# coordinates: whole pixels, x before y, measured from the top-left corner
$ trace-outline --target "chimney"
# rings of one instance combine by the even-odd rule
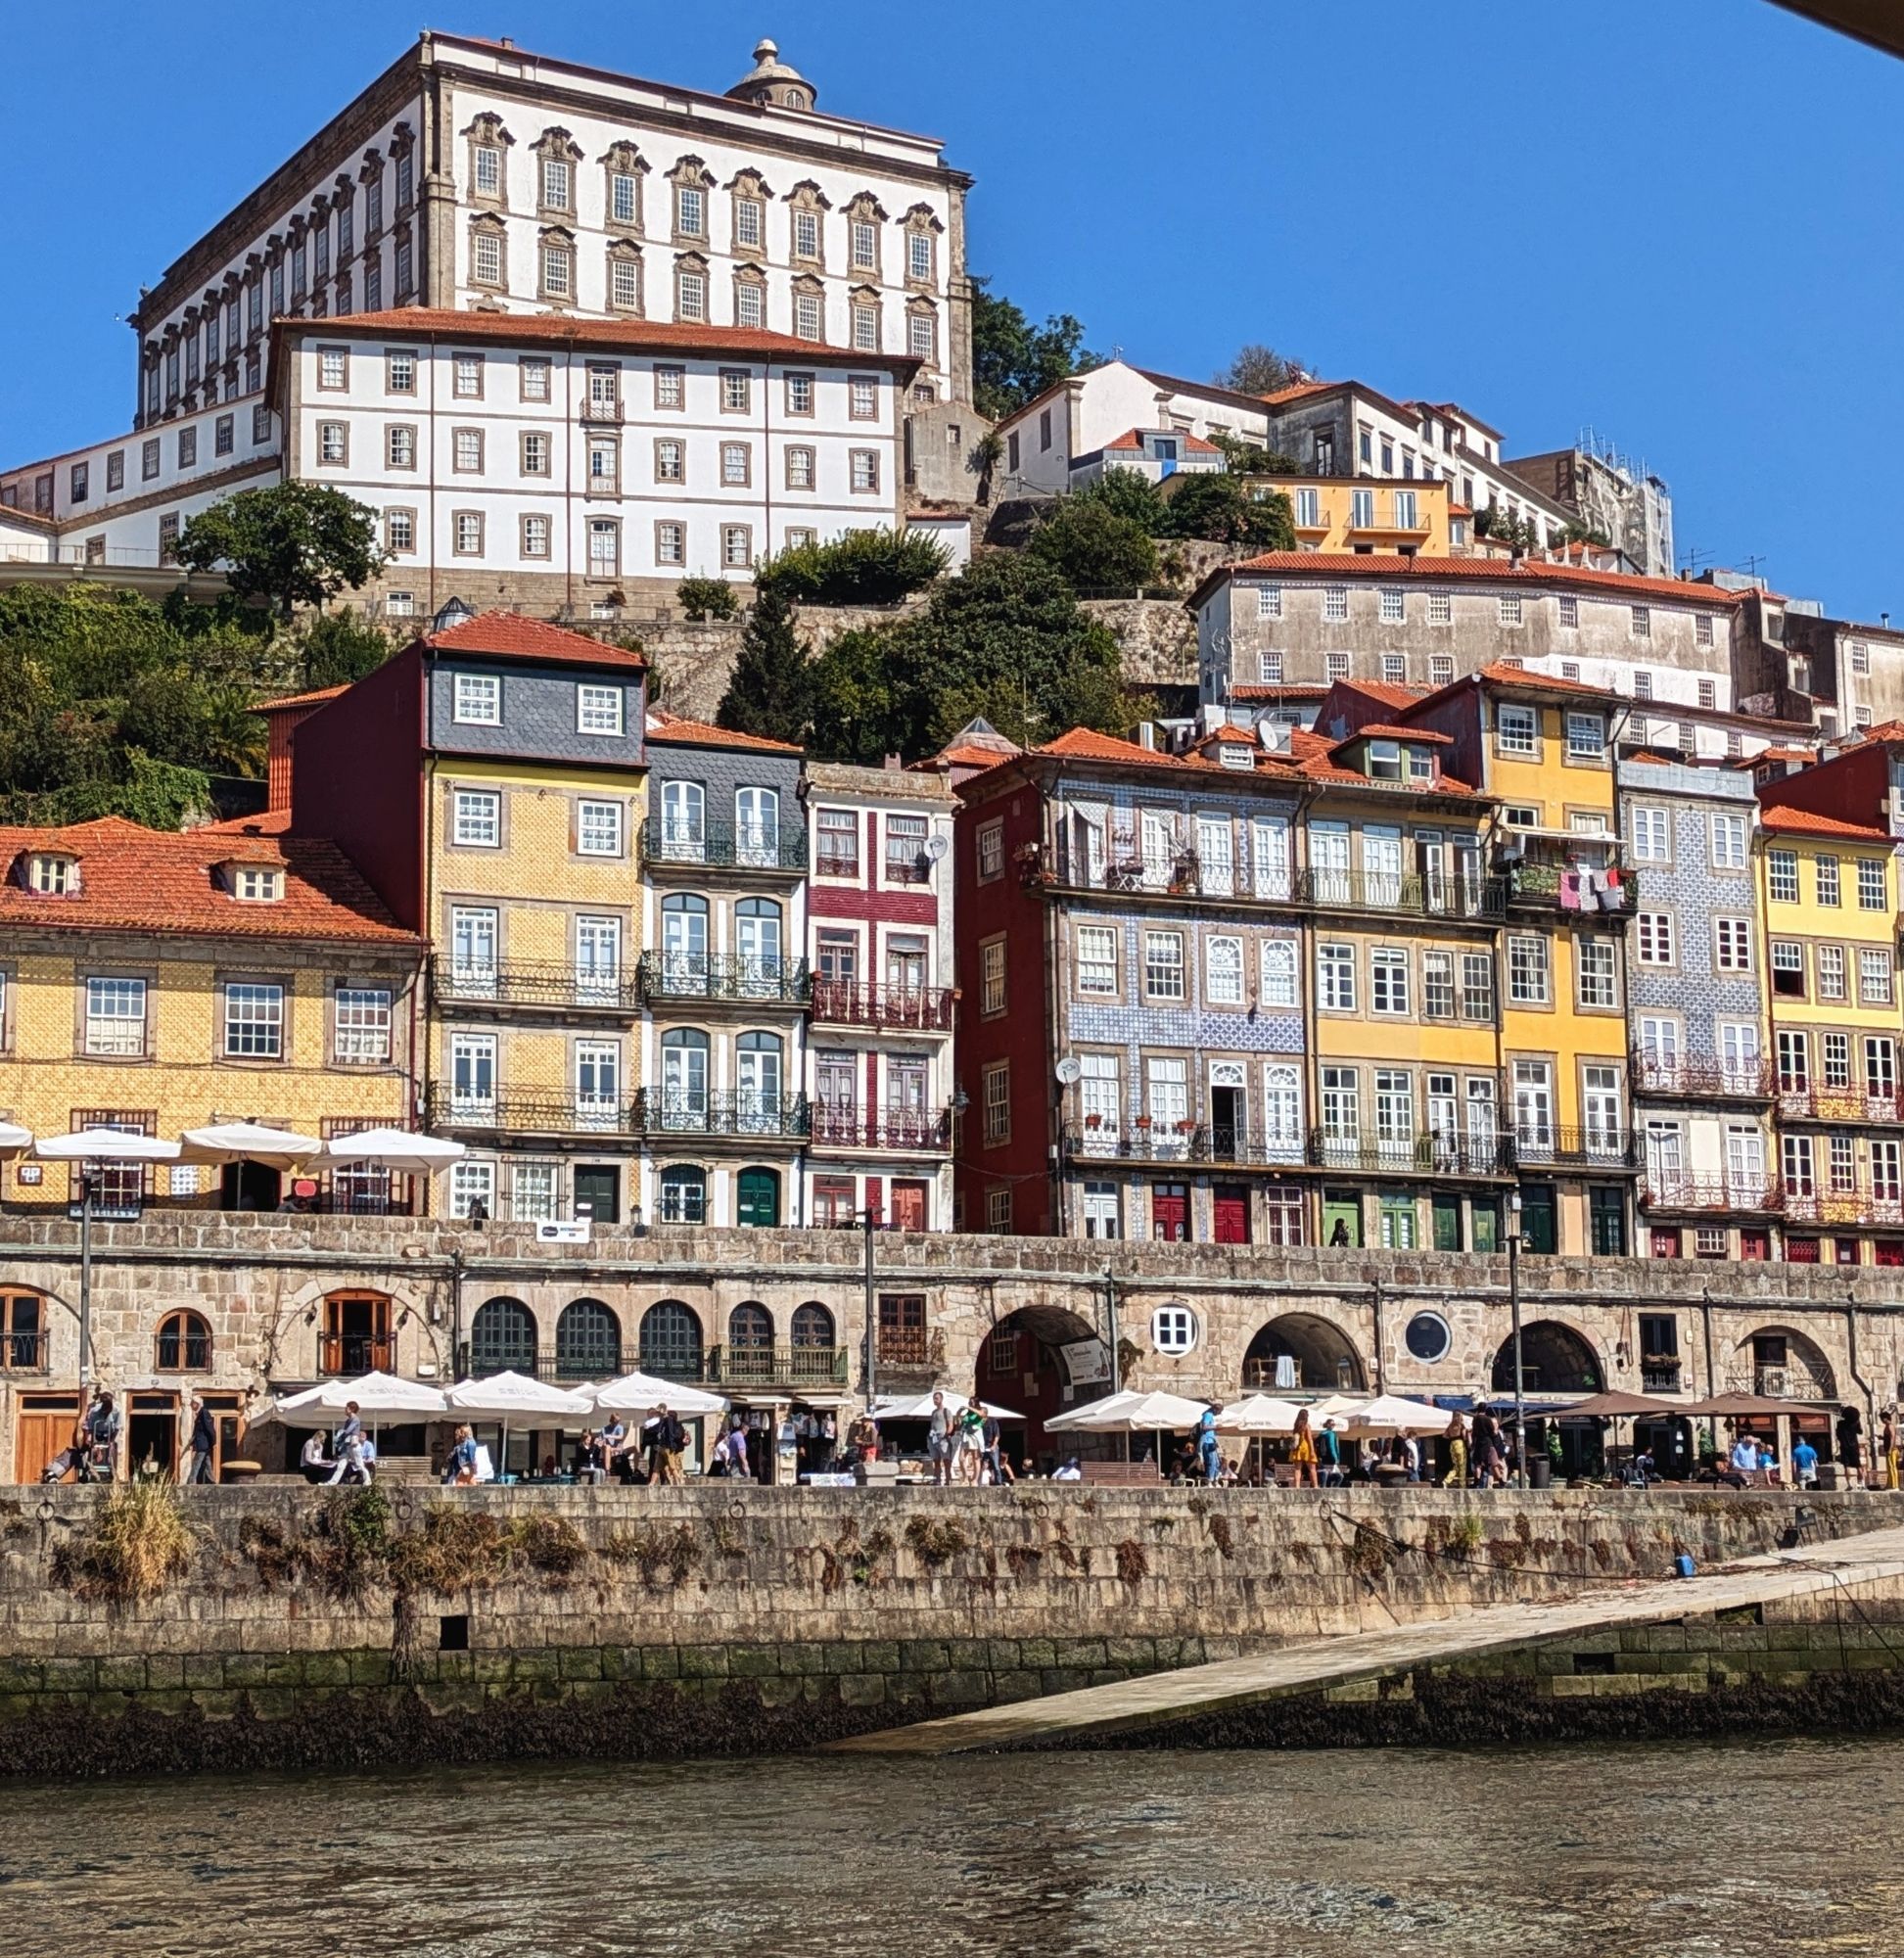
[[[1146,750],[1155,751],[1157,747],[1156,730],[1153,723],[1146,721],[1138,724],[1137,731],[1138,744]]]
[[[885,771],[898,772],[902,770],[903,765],[901,756],[896,753],[889,753],[884,756],[882,767]]]
[[[1888,629],[1889,621],[1889,615],[1887,611],[1881,612],[1881,624],[1883,628]]]

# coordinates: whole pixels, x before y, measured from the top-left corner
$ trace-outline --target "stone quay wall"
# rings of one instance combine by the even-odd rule
[[[109,1492],[73,1486],[0,1500],[0,1774],[118,1772],[551,1753],[650,1754],[790,1748],[938,1713],[1092,1685],[1304,1638],[1370,1629],[1665,1572],[1681,1551],[1706,1564],[1770,1548],[1792,1526],[1797,1503],[1785,1495],[1139,1489],[1029,1484],[1014,1490],[612,1489],[317,1491],[270,1486],[187,1489],[177,1499],[192,1535],[183,1564],[153,1597],[125,1599],[99,1537]],[[1839,1536],[1889,1520],[1890,1499],[1857,1493],[1808,1499],[1808,1535]]]

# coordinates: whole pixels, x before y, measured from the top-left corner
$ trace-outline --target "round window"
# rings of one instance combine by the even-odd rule
[[[1180,1357],[1190,1352],[1196,1343],[1196,1321],[1191,1309],[1182,1305],[1167,1305],[1155,1309],[1151,1323],[1151,1335],[1154,1348],[1163,1357]]]
[[[1424,1311],[1413,1316],[1406,1329],[1405,1341],[1411,1356],[1427,1365],[1438,1362],[1446,1357],[1452,1345],[1452,1334],[1447,1322],[1436,1313]]]

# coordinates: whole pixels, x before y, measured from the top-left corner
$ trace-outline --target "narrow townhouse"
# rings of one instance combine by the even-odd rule
[[[636,1082],[642,1004],[633,958],[643,928],[637,846],[646,805],[645,664],[639,654],[511,614],[488,612],[424,634],[364,679],[316,705],[289,730],[292,820],[296,831],[338,837],[398,921],[430,942],[426,1108],[432,1128],[470,1146],[447,1180],[451,1213],[529,1221],[577,1216],[621,1223],[638,1200]]]
[[[952,1220],[953,939],[952,825],[956,805],[948,769],[872,769],[812,762],[806,771],[811,866],[808,894],[812,994],[808,1090],[812,1109],[808,1215],[817,1225],[850,1226],[870,1215],[888,1229],[948,1231]]]
[[[802,751],[788,744],[657,712],[646,736],[652,778],[640,860],[648,888],[640,984],[646,1087],[635,1100],[634,1125],[643,1140],[644,1203],[663,1222],[770,1226],[801,1221],[802,1158],[810,1127],[805,1036],[811,986],[806,951],[807,826],[800,801]]]

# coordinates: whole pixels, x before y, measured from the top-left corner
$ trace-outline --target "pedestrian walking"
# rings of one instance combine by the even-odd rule
[[[1799,1489],[1816,1488],[1818,1480],[1819,1457],[1816,1449],[1806,1437],[1801,1435],[1795,1440],[1791,1453],[1791,1461],[1794,1480]]]
[[[995,1486],[1015,1482],[1016,1477],[1002,1451],[1002,1432],[1000,1423],[996,1417],[988,1413],[985,1417],[981,1431],[985,1469]]]
[[[193,1420],[189,1443],[190,1465],[187,1479],[189,1484],[213,1483],[212,1462],[216,1447],[216,1428],[212,1418],[201,1399],[195,1396],[190,1403]]]
[[[1339,1422],[1332,1417],[1325,1419],[1317,1437],[1317,1453],[1321,1487],[1344,1487],[1348,1480],[1342,1453],[1342,1436]]]
[[[934,1486],[950,1486],[952,1476],[955,1420],[946,1406],[943,1391],[935,1391],[932,1398],[932,1411],[928,1424],[928,1455],[932,1467]]]
[[[372,1479],[372,1472],[364,1454],[365,1432],[357,1402],[353,1400],[347,1403],[346,1420],[334,1433],[332,1450],[335,1466],[327,1485],[340,1485],[348,1475],[367,1485]]]
[[[1205,1483],[1213,1485],[1222,1477],[1223,1468],[1220,1443],[1216,1428],[1216,1409],[1206,1408],[1201,1418],[1198,1435],[1198,1448],[1201,1470]]]
[[[1884,1473],[1884,1487],[1892,1492],[1900,1489],[1900,1458],[1898,1428],[1895,1408],[1886,1408],[1882,1418],[1881,1444]]]
[[[651,1465],[651,1479],[670,1485],[681,1485],[684,1479],[681,1459],[686,1443],[685,1430],[680,1421],[665,1403],[657,1407],[655,1419],[648,1430]]]
[[[969,1399],[957,1418],[955,1468],[957,1480],[976,1486],[981,1482],[984,1470],[982,1434],[984,1416],[977,1399]]]
[[[453,1443],[443,1478],[445,1484],[456,1486],[473,1486],[477,1477],[478,1451],[472,1427],[465,1422],[455,1429]]]
[[[1316,1438],[1312,1428],[1309,1411],[1306,1407],[1298,1410],[1293,1435],[1290,1461],[1295,1469],[1296,1487],[1318,1487],[1318,1454]]]
[[[1466,1484],[1468,1460],[1467,1429],[1462,1414],[1458,1410],[1453,1413],[1448,1428],[1444,1432],[1451,1466],[1443,1480],[1443,1486],[1462,1487]]]

